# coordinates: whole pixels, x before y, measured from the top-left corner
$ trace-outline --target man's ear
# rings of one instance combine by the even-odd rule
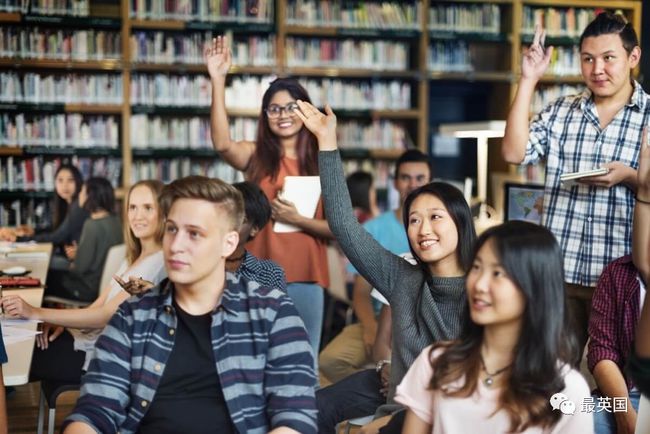
[[[224,258],[228,257],[234,252],[238,245],[239,241],[239,233],[236,231],[231,231],[225,234],[223,241],[223,249],[222,254]]]
[[[632,50],[628,56],[631,68],[635,68],[639,64],[641,56],[641,49],[639,46],[635,46]]]
[[[260,231],[260,229],[256,227],[252,227],[249,234],[249,240],[253,239]]]

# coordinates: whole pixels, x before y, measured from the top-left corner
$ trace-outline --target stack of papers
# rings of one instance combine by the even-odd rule
[[[26,328],[23,326],[42,322],[39,320],[29,320],[5,318],[3,315],[0,321],[2,325],[2,338],[5,345],[7,345],[30,340],[35,336],[43,332],[30,328]]]

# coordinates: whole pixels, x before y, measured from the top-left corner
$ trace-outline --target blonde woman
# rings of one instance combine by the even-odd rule
[[[2,305],[7,316],[17,318],[36,319],[44,321],[43,332],[37,339],[37,345],[40,350],[35,351],[30,374],[32,380],[78,381],[89,360],[86,356],[87,351],[93,348],[95,341],[120,304],[130,296],[115,279],[90,306],[82,309],[69,309],[65,310],[33,307],[17,296],[2,297]],[[163,218],[158,205],[158,198],[163,186],[159,181],[150,180],[139,182],[131,187],[128,194],[125,209],[125,218],[128,223],[124,232],[127,248],[127,254],[117,273],[117,278],[128,279],[133,276],[157,283],[164,279],[166,275],[162,253]]]

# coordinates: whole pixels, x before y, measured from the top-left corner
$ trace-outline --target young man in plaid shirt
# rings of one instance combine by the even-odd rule
[[[641,54],[636,33],[630,24],[621,16],[606,12],[599,15],[585,28],[580,40],[580,59],[582,76],[587,89],[580,94],[560,98],[538,113],[529,125],[529,111],[535,88],[550,63],[553,47],[544,47],[545,33],[536,29],[533,43],[523,57],[521,79],[507,122],[502,151],[505,161],[517,164],[534,164],[542,159],[546,159],[545,193],[542,223],[554,233],[563,251],[570,312],[582,354],[587,338],[587,327],[594,287],[604,267],[613,260],[631,252],[632,218],[637,180],[636,173],[642,130],[650,118],[649,96],[631,76],[632,70],[638,65]],[[577,186],[561,185],[560,174],[590,170],[601,167],[609,169],[606,175],[583,178]]]

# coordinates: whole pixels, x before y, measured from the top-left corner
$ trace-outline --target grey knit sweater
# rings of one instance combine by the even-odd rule
[[[320,151],[319,156],[319,165],[326,218],[332,231],[346,255],[362,276],[376,288],[390,303],[392,310],[392,364],[388,402],[392,403],[395,389],[415,359],[425,347],[437,341],[459,338],[466,302],[466,297],[463,277],[446,278],[426,275],[419,266],[412,265],[382,247],[357,221],[353,213],[339,152],[335,151]]]

